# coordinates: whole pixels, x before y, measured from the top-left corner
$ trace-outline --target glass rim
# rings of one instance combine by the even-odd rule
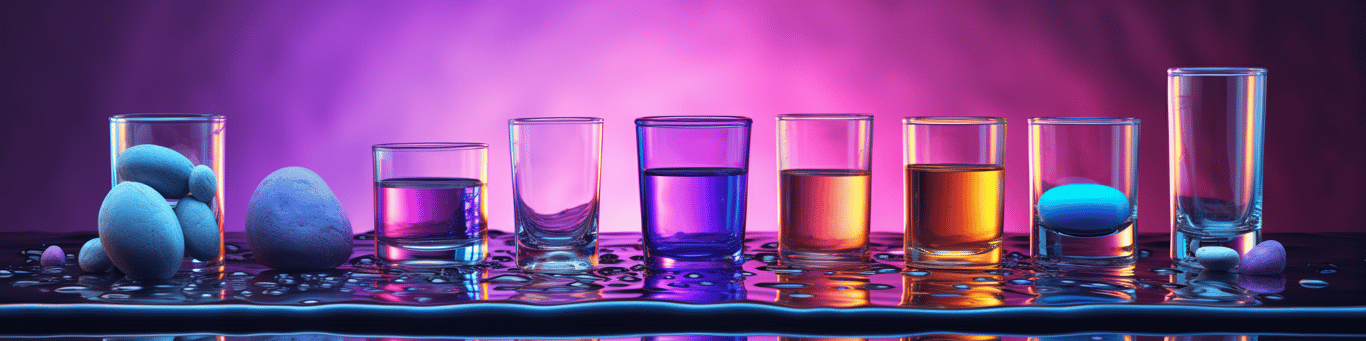
[[[130,122],[221,122],[225,120],[224,116],[219,114],[199,113],[125,113],[114,115],[110,117],[110,121],[115,123]]]
[[[1263,68],[1237,67],[1180,67],[1176,68],[1168,68],[1168,76],[1262,76],[1266,75],[1267,70]]]
[[[511,125],[531,125],[554,124],[602,124],[604,119],[596,117],[531,117],[529,118],[521,118],[509,119],[508,123]]]
[[[940,117],[930,116],[923,116],[921,117],[907,117],[903,119],[903,123],[909,125],[913,124],[918,125],[1002,125],[1006,123],[1006,119],[1003,117],[977,116],[944,116]]]
[[[446,151],[469,150],[486,150],[489,144],[476,142],[403,142],[401,143],[386,143],[373,145],[371,150],[378,151]]]
[[[873,120],[873,115],[869,114],[845,113],[794,113],[792,114],[786,114],[778,115],[776,119],[780,121],[807,120],[842,120],[865,121],[869,121]]]
[[[1140,123],[1140,119],[1131,117],[1035,117],[1028,119],[1028,123],[1032,125],[1136,125]]]
[[[719,128],[742,127],[750,127],[752,124],[752,119],[741,116],[649,116],[637,118],[635,122],[637,126],[652,127],[683,128]]]

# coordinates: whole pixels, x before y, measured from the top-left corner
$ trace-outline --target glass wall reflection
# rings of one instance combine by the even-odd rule
[[[715,303],[746,299],[746,291],[744,284],[745,276],[741,273],[742,269],[709,269],[707,270],[647,270],[644,282],[645,293],[641,298],[694,303]]]
[[[1004,278],[999,273],[977,270],[965,270],[933,269],[932,270],[908,271],[902,278],[903,291],[900,306],[907,307],[942,309],[954,309],[998,306],[1004,304],[1004,296],[1002,290]]]

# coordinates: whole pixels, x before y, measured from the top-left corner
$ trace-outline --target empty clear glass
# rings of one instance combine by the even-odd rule
[[[585,271],[597,266],[599,203],[603,119],[588,117],[549,117],[545,118],[522,118],[509,120],[514,207],[514,218],[517,240],[517,263],[521,269],[540,271]]]

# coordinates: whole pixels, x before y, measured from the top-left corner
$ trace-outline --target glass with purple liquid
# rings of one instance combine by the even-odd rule
[[[482,143],[392,143],[373,146],[375,202],[376,255],[392,265],[415,267],[447,267],[475,265],[482,263],[487,253],[487,225],[485,208],[487,172],[487,145]]]
[[[512,170],[512,179],[518,267],[525,270],[553,272],[570,272],[590,270],[597,265],[599,205],[603,119],[593,117],[544,117],[513,119],[509,121]]]
[[[681,268],[728,268],[738,266],[742,261],[743,240],[745,226],[749,137],[752,120],[746,117],[730,116],[659,116],[636,119],[644,244],[647,266],[658,269]]]

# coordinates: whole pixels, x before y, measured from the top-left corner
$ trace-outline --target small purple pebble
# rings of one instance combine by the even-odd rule
[[[1243,274],[1264,275],[1273,275],[1282,273],[1286,267],[1286,252],[1284,246],[1279,242],[1272,240],[1267,240],[1255,246],[1243,255],[1239,272]]]
[[[59,246],[55,245],[52,245],[45,249],[40,258],[40,265],[45,267],[52,266],[64,266],[66,262],[66,258],[65,254]]]

